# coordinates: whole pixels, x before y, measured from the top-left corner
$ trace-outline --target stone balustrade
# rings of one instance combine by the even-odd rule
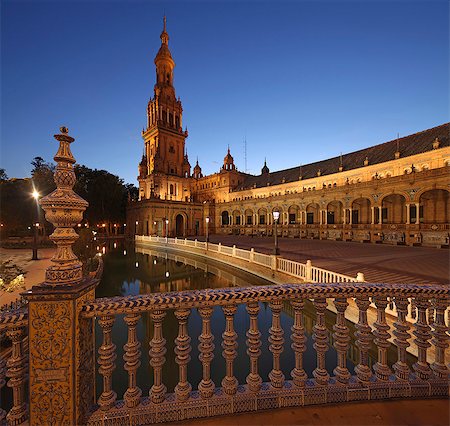
[[[86,303],[82,309],[82,318],[97,318],[103,334],[103,343],[100,347],[98,356],[99,372],[103,377],[103,387],[97,407],[89,417],[89,425],[118,424],[126,420],[127,424],[145,424],[291,406],[398,398],[446,397],[448,393],[448,329],[444,315],[450,301],[447,290],[442,286],[398,285],[360,283],[316,284],[268,286],[179,292],[99,299]],[[136,373],[141,356],[135,330],[138,317],[149,312],[151,320],[150,363],[153,370],[153,383],[147,396],[142,395],[136,384]],[[242,366],[235,364],[238,347],[234,321],[237,308],[243,304],[249,319],[246,342],[248,373],[245,383],[239,383],[234,372]],[[258,362],[265,344],[262,340],[258,320],[261,302],[267,302],[273,316],[268,341],[273,363],[267,382],[263,381]],[[306,342],[303,312],[306,300],[312,300],[316,316],[313,334],[316,367],[308,378],[302,362],[306,349]],[[359,311],[356,338],[359,356],[354,376],[346,368],[346,354],[349,348],[349,330],[345,320],[345,314],[350,300],[355,300]],[[111,338],[111,328],[114,321],[124,321],[128,329],[128,339],[123,364],[116,359],[116,347]],[[174,353],[168,353],[162,327],[168,310],[173,310],[178,323],[178,332]],[[336,321],[333,328],[332,343],[337,352],[336,359],[331,363],[326,355],[330,345],[330,338],[324,320],[327,300],[332,299],[337,311]],[[198,310],[202,322],[201,333],[198,339],[199,358],[191,360],[192,341],[187,326],[192,310]],[[164,364],[170,357],[178,366],[178,382],[173,393],[167,393],[162,373]],[[225,373],[220,383],[213,383],[210,375],[214,345],[221,345]],[[120,364],[128,372],[129,381],[121,403],[114,392],[113,373]],[[280,312],[286,303],[294,313],[291,336],[285,336],[280,323]],[[281,354],[288,349],[285,340],[290,340],[296,365],[288,377],[284,375]],[[211,315],[214,308],[220,309],[225,321],[225,329],[221,335],[213,335],[211,331]],[[202,376],[198,383],[188,383],[188,370],[196,361],[202,365]],[[397,361],[389,366],[386,356],[391,332],[395,337],[394,344],[397,349]],[[389,303],[395,303],[398,316],[392,328],[387,323],[385,310]],[[410,325],[405,318],[411,300],[418,309],[417,323]],[[412,365],[407,365],[406,348],[410,345],[417,345],[418,358]],[[368,363],[368,352],[372,342],[376,345],[378,357],[373,367]],[[376,305],[377,317],[373,324],[368,323],[367,311],[372,301]],[[426,309],[433,309],[432,323],[425,313]],[[118,315],[125,315],[123,320]]]

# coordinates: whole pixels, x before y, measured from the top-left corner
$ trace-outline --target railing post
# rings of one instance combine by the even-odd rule
[[[232,257],[236,257],[236,245],[233,245],[232,250]]]
[[[418,349],[418,358],[417,362],[413,364],[413,368],[418,378],[426,380],[432,375],[432,371],[427,362],[427,350],[431,345],[428,341],[431,337],[430,328],[427,323],[426,312],[430,305],[429,300],[422,298],[415,298],[415,302],[418,312],[418,316],[413,333],[416,337],[415,342]]]
[[[306,276],[305,278],[306,282],[311,282],[312,280],[312,264],[311,260],[307,260],[306,265]]]
[[[176,356],[176,362],[179,366],[179,381],[175,388],[175,394],[178,401],[184,401],[188,399],[192,386],[187,380],[187,365],[191,359],[190,354],[191,350],[190,343],[191,339],[188,334],[187,323],[190,313],[190,309],[176,309],[175,314],[179,324],[178,335],[175,341],[176,346],[175,350]]]
[[[166,346],[165,348],[166,341],[163,336],[162,331],[162,322],[166,314],[166,312],[162,310],[152,310],[150,313],[150,317],[154,327],[152,340],[150,342],[150,348],[149,352],[150,360],[150,364],[154,370],[154,383],[150,390],[150,397],[153,403],[158,404],[164,401],[166,393],[166,387],[162,381],[162,368],[165,362]]]
[[[397,362],[393,366],[397,378],[403,380],[408,380],[410,372],[410,370],[406,362],[406,350],[410,345],[408,342],[410,335],[408,332],[409,328],[409,324],[406,320],[407,308],[409,303],[407,298],[401,297],[395,297],[395,303],[397,310],[397,319],[394,323],[395,330],[393,331],[394,337],[395,335],[394,343],[397,347],[398,358]]]
[[[313,346],[316,351],[317,359],[317,367],[314,369],[313,374],[317,384],[322,385],[327,385],[329,380],[329,375],[326,369],[325,360],[325,355],[328,348],[328,341],[329,341],[327,329],[325,323],[325,314],[327,303],[325,298],[313,299],[313,304],[316,310],[316,323],[313,328],[314,333],[313,338],[314,342]]]
[[[450,299],[446,296],[445,298],[432,300],[432,305],[435,309],[434,323],[432,325],[434,330],[432,332],[433,338],[432,342],[435,348],[435,360],[431,366],[432,369],[436,377],[440,379],[446,379],[448,374],[448,369],[445,363],[445,353],[446,349],[449,345],[448,344],[447,328],[445,322],[444,315]]]
[[[291,373],[293,382],[296,386],[303,387],[307,379],[307,375],[303,367],[303,354],[306,350],[306,345],[307,339],[305,335],[305,329],[303,323],[303,316],[304,300],[299,299],[297,300],[292,300],[291,305],[294,310],[294,323],[291,329],[292,333],[291,338],[292,342],[291,348],[293,349],[295,358],[295,366]]]
[[[276,271],[277,271],[277,260],[278,256],[276,255],[270,255],[271,265],[271,270]]]
[[[217,248],[218,253],[221,253],[221,244],[219,241],[218,246],[218,250]]]
[[[350,340],[349,334],[349,330],[346,324],[345,311],[348,306],[347,298],[337,298],[333,301],[337,311],[336,323],[333,327],[334,332],[333,337],[335,342],[334,346],[337,352],[338,364],[333,373],[335,374],[337,381],[344,384],[348,383],[350,377],[350,373],[346,366],[346,356]]]
[[[250,390],[255,393],[259,391],[262,383],[262,379],[258,372],[258,359],[261,354],[261,339],[260,341],[261,334],[258,329],[258,321],[257,321],[259,310],[259,306],[258,302],[247,303],[247,311],[250,317],[250,327],[246,334],[247,338],[247,353],[250,359],[250,372],[247,377],[246,381]]]
[[[210,370],[212,359],[215,357],[213,352],[215,347],[213,343],[214,337],[211,332],[210,320],[213,309],[209,306],[204,308],[199,308],[198,311],[202,319],[202,332],[199,338],[200,343],[198,347],[199,351],[199,360],[201,361],[203,369],[203,377],[198,386],[199,391],[202,398],[211,398],[214,392],[215,385],[211,378]]]
[[[356,299],[356,304],[359,310],[359,318],[355,328],[357,329],[355,336],[357,339],[356,345],[359,349],[360,357],[359,364],[354,368],[358,379],[361,382],[368,382],[372,376],[372,372],[368,364],[369,360],[368,355],[372,339],[371,328],[368,324],[367,315],[367,310],[370,306],[370,302],[368,296],[358,296]]]
[[[249,260],[252,264],[254,261],[254,248],[251,248],[250,251],[250,258]]]
[[[124,320],[128,328],[128,338],[127,342],[124,346],[125,353],[123,357],[125,363],[124,368],[128,373],[128,388],[124,395],[125,404],[131,408],[135,407],[139,404],[142,393],[141,389],[137,385],[137,371],[141,363],[140,359],[141,353],[140,349],[141,344],[137,339],[136,330],[136,326],[140,318],[140,314],[129,314],[125,316]]]
[[[280,367],[280,356],[283,351],[284,338],[283,337],[284,332],[281,327],[280,316],[283,304],[281,300],[271,301],[269,305],[272,312],[272,325],[269,330],[270,335],[269,340],[269,349],[273,355],[273,369],[269,372],[269,377],[272,387],[279,389],[283,387],[285,379],[284,375]]]
[[[195,239],[194,242],[194,247],[197,247],[197,239]]]
[[[356,282],[365,282],[365,277],[363,273],[359,272],[358,271],[356,278]]]
[[[236,393],[238,385],[238,382],[233,372],[233,362],[237,355],[237,334],[234,329],[234,316],[237,310],[236,305],[226,305],[222,308],[225,316],[226,322],[225,330],[222,335],[222,346],[223,350],[222,354],[226,363],[226,374],[222,381],[222,385],[224,392],[228,395],[232,395]]]
[[[381,296],[379,297],[375,297],[375,303],[377,310],[377,319],[374,324],[375,330],[373,333],[375,337],[374,342],[378,350],[378,359],[374,367],[375,374],[378,380],[387,381],[391,373],[391,371],[387,363],[387,351],[390,345],[389,341],[390,335],[388,331],[390,328],[386,321],[386,315],[385,310],[387,306],[388,302],[385,296]]]
[[[54,225],[55,229],[50,237],[57,247],[51,266],[47,269],[44,283],[34,287],[24,295],[28,300],[29,332],[29,386],[30,424],[85,424],[87,414],[94,399],[95,370],[93,320],[79,317],[84,303],[95,298],[94,291],[97,280],[83,277],[81,263],[72,251],[72,245],[79,237],[73,228],[79,223],[88,204],[72,191],[76,178],[73,168],[74,160],[69,145],[75,140],[68,135],[67,128],[61,127],[61,134],[55,135],[55,139],[59,142],[59,149],[54,158],[57,164],[54,179],[57,189],[39,201],[45,212],[46,219]],[[53,399],[57,394],[58,404],[48,404],[48,398]]]

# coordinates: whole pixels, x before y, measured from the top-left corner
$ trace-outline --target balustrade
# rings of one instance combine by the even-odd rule
[[[448,369],[445,357],[448,341],[445,312],[449,304],[446,288],[431,285],[418,290],[416,286],[342,283],[336,284],[280,285],[153,294],[86,301],[81,314],[84,319],[96,317],[103,334],[98,353],[99,371],[103,384],[99,392],[98,406],[87,418],[87,424],[99,425],[110,416],[130,424],[141,424],[149,419],[153,422],[229,413],[273,407],[291,406],[335,400],[346,401],[376,399],[377,395],[401,397],[448,396]],[[25,393],[26,361],[24,346],[25,328],[8,325],[7,332],[12,342],[11,357],[6,361],[0,358],[0,386],[7,384],[12,393],[12,407],[4,407],[0,414],[10,424],[20,424],[28,418]],[[136,329],[143,313],[148,313],[151,323],[149,361],[153,371],[153,380],[148,399],[143,398],[138,379],[141,371],[141,344],[138,340]],[[117,399],[111,376],[116,366],[116,346],[112,338],[112,330],[117,315],[124,315],[127,332],[122,367],[128,382],[122,402]],[[234,370],[237,357],[237,334],[234,323],[239,304],[245,307],[239,314],[248,317],[249,323],[246,338],[249,372],[244,383],[239,383]],[[210,325],[214,306],[221,306],[225,324],[221,337],[222,354],[225,371],[221,381],[214,383],[211,367],[214,355],[214,336]],[[197,383],[189,383],[188,376],[191,347],[188,325],[191,309],[197,309],[201,320],[201,332],[198,338],[199,357],[191,362],[201,363],[202,373]],[[350,331],[345,315],[350,299],[355,299],[359,315],[355,336],[359,354],[356,358],[355,375],[353,380],[347,366],[347,354],[350,344]],[[311,378],[305,371],[303,360],[307,347],[306,328],[303,315],[306,303],[315,309],[316,320],[312,328],[316,363]],[[286,348],[281,318],[284,311],[293,317],[290,338],[295,364],[289,376],[285,378],[282,354]],[[178,324],[174,351],[168,354],[163,331],[167,310],[173,310]],[[178,381],[172,394],[168,394],[162,373],[167,355],[178,365]],[[267,302],[271,313],[268,343],[268,351],[262,340],[258,324],[261,302]],[[333,346],[336,351],[336,359],[325,357],[329,348],[330,325],[325,322],[327,302],[331,299],[337,312],[332,330]],[[392,334],[397,354],[396,361],[388,359],[387,352],[390,345],[390,326],[386,318],[386,308],[391,303],[395,304]],[[263,351],[271,356],[272,367],[268,375],[269,383],[264,383],[259,363]],[[417,310],[417,321],[411,334],[406,316],[412,302]],[[377,315],[373,324],[367,319],[372,297]],[[376,346],[376,361],[372,369],[369,359],[372,340]],[[417,362],[412,361],[407,352],[410,345],[417,346]],[[432,309],[434,314],[430,325],[426,309]]]

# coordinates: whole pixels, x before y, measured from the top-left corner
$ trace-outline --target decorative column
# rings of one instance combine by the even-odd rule
[[[13,407],[6,416],[7,424],[10,425],[18,425],[27,419],[27,405],[25,401],[25,384],[27,380],[26,373],[26,357],[24,353],[23,342],[25,335],[23,327],[19,326],[17,327],[12,327],[7,330],[7,336],[12,340],[12,352],[6,363],[6,374],[9,379],[7,386],[12,388],[13,396]]]
[[[259,306],[258,302],[247,303],[247,311],[250,317],[250,327],[246,334],[247,338],[246,342],[247,344],[247,354],[250,359],[250,372],[246,380],[246,381],[251,392],[258,392],[262,383],[262,379],[258,372],[258,359],[261,354],[261,342],[260,340],[261,334],[258,329],[257,321],[259,310]]]
[[[272,312],[272,325],[269,330],[270,335],[269,340],[269,349],[273,355],[273,368],[269,374],[269,378],[273,387],[278,389],[283,387],[285,379],[284,375],[280,368],[280,356],[283,351],[284,338],[283,337],[284,332],[280,323],[280,315],[282,308],[282,303],[281,299],[276,301],[272,301],[269,305]]]
[[[99,372],[103,377],[103,390],[98,400],[98,404],[101,410],[109,410],[115,403],[117,395],[112,388],[112,374],[115,369],[116,352],[115,354],[116,345],[112,341],[111,334],[114,321],[114,316],[101,316],[98,321],[103,333],[103,341],[98,351],[99,355],[98,363],[100,363]]]
[[[379,220],[378,223],[381,224],[382,224],[382,206],[379,206],[378,211],[379,216]]]
[[[346,225],[347,223],[347,209],[345,208],[343,208],[343,224]]]
[[[416,209],[416,217],[415,224],[420,224],[420,203],[415,203]]]
[[[237,310],[236,305],[226,305],[222,308],[224,313],[226,321],[225,330],[222,335],[222,346],[223,350],[222,354],[226,363],[226,374],[222,381],[223,391],[228,395],[232,395],[236,393],[238,385],[238,381],[234,375],[233,368],[233,362],[237,355],[237,334],[234,329],[234,316]]]
[[[352,225],[352,208],[350,208],[348,209],[349,213],[349,225]]]
[[[56,252],[52,259],[52,265],[46,271],[45,282],[24,293],[28,300],[29,326],[29,420],[30,424],[85,424],[87,414],[94,398],[95,366],[93,319],[82,318],[80,314],[83,304],[95,298],[94,290],[98,280],[83,276],[81,263],[72,251],[72,245],[79,237],[73,228],[81,221],[88,203],[76,194],[72,189],[76,181],[73,165],[75,161],[69,146],[75,140],[68,135],[68,128],[61,127],[61,133],[54,136],[60,146],[54,158],[57,165],[54,175],[56,190],[39,201],[44,210],[46,219],[54,225],[55,229],[50,238],[56,245]]]
[[[306,350],[306,343],[307,339],[305,335],[305,330],[303,322],[303,315],[304,301],[300,299],[298,300],[292,300],[291,305],[294,310],[294,323],[291,329],[292,333],[291,337],[292,343],[291,347],[294,352],[295,358],[295,366],[291,373],[294,385],[301,387],[304,386],[307,379],[307,375],[303,367],[303,354]]]
[[[358,323],[355,325],[357,330],[355,336],[357,339],[356,345],[359,349],[360,358],[359,363],[355,368],[355,370],[357,377],[360,382],[368,382],[372,376],[372,372],[368,364],[368,355],[372,339],[371,328],[368,324],[367,317],[367,310],[370,306],[370,302],[368,296],[358,296],[356,299],[356,304],[359,310],[359,316]]]
[[[446,379],[448,375],[448,369],[445,363],[445,352],[447,347],[449,346],[447,332],[448,329],[445,323],[444,315],[449,302],[449,297],[442,297],[441,299],[432,299],[432,305],[435,310],[435,315],[434,322],[432,325],[434,330],[432,332],[433,338],[432,342],[435,349],[435,360],[431,366],[431,368],[438,379]]]
[[[190,354],[191,350],[190,343],[191,339],[187,332],[187,321],[190,314],[190,309],[179,309],[175,311],[175,315],[179,323],[178,335],[175,341],[176,346],[175,350],[176,356],[176,362],[179,366],[179,381],[175,388],[175,394],[178,401],[186,401],[189,397],[190,392],[192,388],[191,384],[187,380],[187,365],[191,359]]]
[[[124,320],[128,327],[128,340],[124,347],[125,354],[124,354],[123,358],[125,362],[124,368],[128,373],[128,388],[124,394],[124,398],[126,406],[131,408],[135,407],[139,404],[142,391],[137,385],[137,371],[141,363],[140,359],[141,353],[140,349],[141,344],[137,339],[136,330],[136,326],[141,317],[140,314],[129,314],[125,316]]]
[[[150,317],[153,324],[153,337],[150,343],[150,348],[149,352],[150,360],[150,364],[153,368],[154,376],[154,382],[149,394],[153,403],[158,404],[164,401],[166,393],[166,387],[162,382],[162,368],[165,362],[165,355],[167,350],[165,346],[167,340],[163,337],[162,330],[162,324],[163,320],[166,315],[166,312],[162,310],[154,310],[150,312]]]
[[[328,348],[328,332],[325,323],[325,314],[327,303],[325,298],[320,298],[312,300],[316,311],[316,323],[312,330],[314,331],[313,338],[314,342],[313,346],[316,351],[317,359],[317,367],[314,369],[313,374],[317,384],[322,385],[327,385],[329,380],[329,375],[325,366],[325,355]]]
[[[375,223],[375,207],[373,206],[371,206],[371,224],[374,225]]]
[[[397,378],[403,380],[408,380],[409,378],[410,370],[406,362],[406,350],[410,345],[408,342],[410,335],[408,332],[409,328],[409,324],[406,318],[409,302],[407,298],[401,297],[395,297],[395,303],[397,310],[397,319],[394,323],[395,330],[393,331],[394,337],[395,335],[394,344],[397,346],[398,360],[393,366],[394,371]]]
[[[202,398],[211,398],[214,392],[215,385],[210,376],[210,366],[214,356],[213,352],[215,347],[213,343],[214,337],[211,332],[210,320],[213,309],[209,306],[204,308],[199,308],[198,311],[202,319],[202,332],[199,338],[200,344],[198,345],[199,353],[199,360],[201,361],[203,369],[203,377],[198,386]]]
[[[377,310],[377,319],[374,324],[375,330],[373,333],[375,337],[374,342],[376,344],[378,352],[378,360],[374,367],[375,374],[378,380],[387,381],[391,373],[391,371],[387,364],[387,351],[390,345],[388,340],[390,337],[389,331],[389,326],[386,321],[386,315],[385,310],[388,303],[386,297],[375,297],[375,303]]]
[[[406,224],[410,224],[410,205],[408,202],[406,205],[405,203],[406,211]]]
[[[337,366],[333,372],[338,382],[344,384],[348,383],[350,377],[350,373],[346,366],[346,356],[350,341],[349,330],[346,324],[345,313],[348,303],[346,298],[337,298],[333,301],[337,311],[336,323],[333,327],[334,332],[333,337],[335,342],[334,346],[337,352]]]
[[[413,333],[417,338],[413,341],[416,343],[418,350],[418,361],[413,364],[413,368],[418,378],[426,380],[431,376],[432,372],[427,362],[427,350],[431,345],[428,340],[431,338],[430,328],[427,323],[426,312],[430,305],[429,301],[427,299],[415,298],[415,302],[418,312],[417,320],[415,324],[415,329]]]

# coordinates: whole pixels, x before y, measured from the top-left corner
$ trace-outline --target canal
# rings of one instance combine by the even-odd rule
[[[145,294],[157,292],[193,290],[271,284],[267,280],[215,261],[198,257],[186,256],[169,252],[130,247],[125,248],[118,243],[111,243],[103,247],[104,271],[101,281],[96,290],[96,297],[106,297]],[[168,391],[172,393],[178,381],[178,366],[175,362],[174,341],[178,332],[178,323],[172,311],[168,311],[163,323],[163,335],[166,340],[166,361],[163,368],[163,381]],[[152,369],[149,364],[149,343],[152,338],[152,325],[148,314],[143,314],[137,326],[138,339],[141,343],[141,363],[137,376],[138,386],[143,390],[143,395],[147,395],[153,382]],[[127,328],[123,320],[123,315],[118,315],[113,328],[113,341],[117,348],[116,368],[113,374],[113,387],[120,400],[127,387],[127,373],[123,367],[124,346],[127,339]],[[249,373],[249,361],[246,352],[245,335],[249,327],[249,318],[244,305],[239,305],[235,318],[235,329],[238,335],[238,354],[235,363],[235,374],[240,384],[245,384],[246,377]],[[221,307],[215,307],[211,319],[211,327],[215,345],[214,356],[211,366],[211,375],[215,385],[219,387],[225,374],[225,363],[222,355],[221,336],[225,328],[225,320]],[[191,339],[191,360],[188,365],[188,380],[195,390],[201,379],[202,371],[198,348],[198,337],[201,332],[201,320],[197,311],[192,309],[187,328]],[[261,303],[258,324],[261,333],[262,353],[259,359],[259,373],[264,381],[269,381],[268,375],[272,367],[272,355],[268,348],[269,329],[272,321],[270,307],[265,303]],[[290,373],[294,366],[294,354],[291,348],[290,329],[293,324],[293,314],[289,305],[285,304],[281,316],[281,322],[284,332],[284,350],[281,356],[281,366],[286,379],[290,379]],[[307,350],[304,356],[304,369],[310,378],[316,365],[316,353],[313,347],[312,333],[316,318],[315,311],[311,302],[306,302],[304,312],[304,321],[307,337]],[[334,313],[327,311],[326,320],[330,341],[330,347],[326,354],[327,369],[331,375],[336,363],[337,354],[332,345],[332,335],[336,317]],[[346,321],[350,331],[351,342],[347,355],[347,368],[354,375],[354,366],[360,361],[354,335],[356,330],[353,323]],[[397,349],[392,344],[388,354],[388,364],[392,365],[397,359]],[[375,345],[371,346],[369,361],[370,366],[376,362],[377,354]],[[101,343],[102,333],[97,322],[96,327],[96,342],[97,350]],[[97,396],[101,391],[101,378],[97,373]],[[412,355],[408,355],[408,364],[411,365],[415,359]]]

